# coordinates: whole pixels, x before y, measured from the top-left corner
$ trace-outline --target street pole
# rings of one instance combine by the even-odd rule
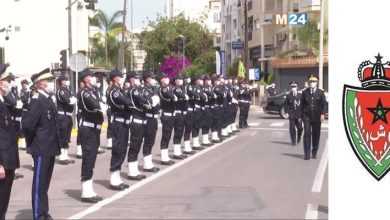
[[[133,13],[134,15],[133,10],[133,0],[131,0],[131,25],[130,29],[131,27],[131,45],[130,43],[131,47],[131,60],[130,67],[131,65],[131,70],[134,70],[133,63],[134,63],[134,59],[133,52],[134,54],[133,45]]]
[[[245,62],[245,68],[248,69],[248,32],[247,15],[247,0],[245,0],[244,9],[244,15],[245,23],[244,21],[245,31],[244,29],[245,35],[245,52],[244,56]],[[246,72],[245,75],[247,75]]]
[[[126,22],[127,4],[127,0],[124,0],[124,7],[123,16],[122,33],[122,39],[120,47],[120,52],[119,67],[122,73],[123,73],[124,68],[125,54],[124,44],[125,40],[125,36]]]
[[[73,0],[68,0],[68,9],[67,7],[68,11],[68,43],[69,55],[70,55],[74,54],[72,52],[72,13],[71,6],[72,8],[72,3],[71,1]]]
[[[321,0],[320,25],[320,33],[319,58],[319,88],[322,89],[323,89],[324,80],[323,79],[323,64],[324,50],[323,46],[324,40],[324,12],[325,4],[326,0]]]
[[[185,38],[183,35],[183,61],[182,59],[183,65],[183,71],[185,68]]]

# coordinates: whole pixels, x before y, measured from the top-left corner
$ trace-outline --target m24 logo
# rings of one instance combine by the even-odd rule
[[[307,23],[308,19],[307,14],[305,13],[290,13],[286,14],[276,14],[275,16],[276,24],[279,25],[304,25]]]

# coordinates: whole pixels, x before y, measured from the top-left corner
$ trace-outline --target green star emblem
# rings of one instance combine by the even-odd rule
[[[381,100],[382,99],[379,99],[376,107],[374,108],[367,108],[370,112],[374,114],[374,116],[372,124],[373,124],[379,120],[381,120],[387,124],[387,122],[388,124],[386,115],[390,110],[390,108],[384,107],[383,106]]]

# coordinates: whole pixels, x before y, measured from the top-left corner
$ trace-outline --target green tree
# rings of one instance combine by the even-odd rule
[[[162,64],[166,56],[171,55],[182,55],[183,43],[183,39],[179,36],[181,35],[185,37],[185,55],[191,62],[196,64],[195,59],[208,52],[212,49],[213,37],[206,27],[198,23],[186,19],[181,14],[180,16],[169,18],[159,16],[156,21],[149,21],[149,28],[141,33],[140,40],[140,47],[147,52],[147,57],[144,65],[144,69],[154,69],[156,72],[159,68],[159,63]]]
[[[111,17],[107,15],[104,11],[98,10],[97,14],[89,20],[91,26],[98,26],[102,32],[95,35],[92,40],[92,45],[94,46],[94,50],[92,51],[97,53],[95,59],[100,57],[101,42],[102,38],[104,42],[104,52],[105,60],[106,64],[113,63],[113,57],[118,56],[118,49],[117,51],[118,43],[117,36],[121,34],[122,28],[122,22],[116,21],[123,16],[123,11],[118,11],[114,13]]]

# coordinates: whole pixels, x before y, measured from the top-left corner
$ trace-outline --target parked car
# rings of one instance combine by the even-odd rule
[[[261,103],[264,113],[271,114],[279,114],[280,118],[287,119],[288,115],[285,111],[284,105],[285,103],[285,99],[287,95],[290,92],[284,92],[274,96],[268,96],[264,97]],[[328,94],[329,93],[325,92],[326,100],[325,113],[325,117],[328,118]]]

